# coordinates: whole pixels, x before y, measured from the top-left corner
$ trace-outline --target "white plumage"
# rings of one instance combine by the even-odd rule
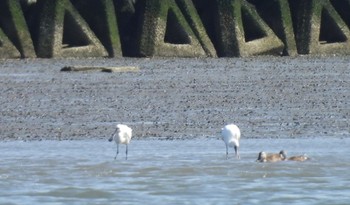
[[[235,154],[238,159],[240,158],[239,151],[239,142],[241,134],[240,129],[234,124],[229,124],[222,128],[221,133],[222,140],[225,142],[226,148],[226,156],[228,159],[228,147],[234,147],[235,151]]]
[[[119,144],[125,144],[126,146],[126,158],[127,160],[128,150],[128,144],[130,143],[132,136],[132,129],[126,125],[122,124],[118,124],[116,125],[116,129],[115,131],[109,139],[110,142],[114,139],[117,145],[117,151],[115,156],[115,160],[119,152]]]

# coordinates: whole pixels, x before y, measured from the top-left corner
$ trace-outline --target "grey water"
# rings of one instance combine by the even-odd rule
[[[225,147],[223,141],[215,138],[204,138],[189,140],[133,140],[129,146],[128,160],[125,160],[125,146],[121,145],[118,157],[114,160],[116,145],[105,140],[43,141],[14,141],[0,142],[0,204],[105,204],[109,203],[122,204],[283,204],[349,204],[350,198],[350,160],[349,156],[350,138],[323,138],[318,137],[298,139],[241,139],[240,160],[235,158],[232,149],[228,160],[225,155]],[[282,149],[286,150],[289,156],[307,153],[311,160],[303,162],[255,163],[259,151],[276,152]]]

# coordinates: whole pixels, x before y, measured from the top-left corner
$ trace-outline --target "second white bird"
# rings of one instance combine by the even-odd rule
[[[132,136],[132,129],[126,125],[122,124],[118,124],[116,125],[116,129],[115,131],[109,139],[110,142],[114,139],[117,145],[117,151],[115,156],[115,160],[119,152],[119,144],[125,144],[126,146],[126,160],[128,156],[128,144],[130,143]]]

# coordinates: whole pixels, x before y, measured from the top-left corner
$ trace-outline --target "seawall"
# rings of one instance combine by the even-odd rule
[[[307,55],[350,55],[350,0],[88,0],[0,0],[0,59],[21,58],[116,57],[240,57],[262,55],[288,56]]]

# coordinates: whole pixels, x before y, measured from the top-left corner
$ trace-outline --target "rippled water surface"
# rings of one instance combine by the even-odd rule
[[[224,142],[215,139],[178,140],[172,141],[150,140],[133,140],[129,147],[129,159],[125,160],[124,146],[120,145],[121,152],[116,160],[113,159],[116,146],[104,140],[60,141],[0,142],[0,204],[106,204],[112,202],[116,204],[277,204],[348,204],[350,197],[350,158],[348,154],[350,143],[350,139],[346,138],[342,139],[306,138],[308,139],[241,139],[241,160],[234,159],[232,149],[230,158],[226,161]],[[259,151],[277,152],[281,149],[286,149],[289,156],[306,153],[312,160],[304,162],[255,163]]]

